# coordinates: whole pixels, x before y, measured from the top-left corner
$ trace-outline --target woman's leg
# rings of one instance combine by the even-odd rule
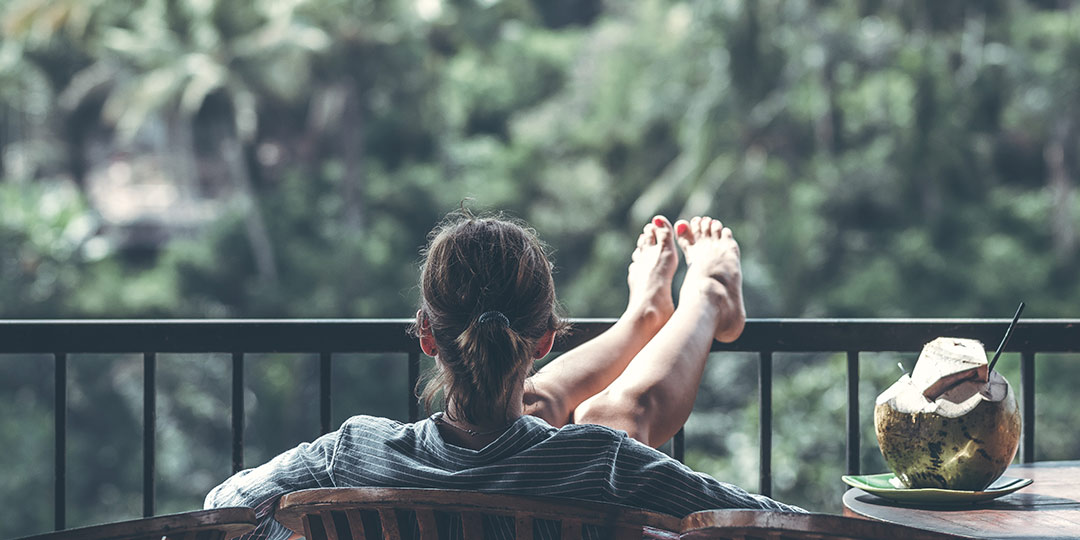
[[[741,289],[741,272],[739,248],[730,231],[717,220],[696,217],[688,223],[682,220],[676,224],[678,240],[689,265],[680,293],[680,303],[668,321],[639,352],[611,384],[582,403],[573,413],[574,422],[600,424],[627,431],[629,435],[655,448],[670,439],[682,426],[690,414],[713,339],[729,342],[735,340],[742,331],[745,320]]]
[[[665,324],[674,311],[671,289],[672,281],[678,262],[673,226],[663,216],[656,216],[653,221],[645,226],[632,255],[627,278],[630,291],[628,306],[616,323],[602,334],[551,361],[527,382],[525,392],[525,412],[542,418],[554,426],[559,427],[570,422],[572,413],[582,402],[606,388],[619,376],[630,362]]]

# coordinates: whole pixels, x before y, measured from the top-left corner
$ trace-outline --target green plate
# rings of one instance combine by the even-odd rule
[[[996,498],[1016,491],[1033,483],[1031,479],[1002,476],[983,491],[971,491],[934,488],[905,488],[892,472],[873,475],[845,475],[841,479],[850,486],[858,488],[883,498],[898,502],[907,503],[944,505],[972,503]]]

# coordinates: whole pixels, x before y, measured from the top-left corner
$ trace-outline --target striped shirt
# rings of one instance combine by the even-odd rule
[[[329,487],[414,487],[562,497],[625,505],[681,517],[696,511],[714,508],[746,508],[803,511],[694,471],[670,457],[627,436],[625,432],[589,424],[573,424],[556,429],[537,417],[526,415],[516,420],[500,437],[478,451],[445,443],[438,430],[434,416],[411,425],[372,416],[355,416],[346,421],[340,429],[281,454],[262,466],[237,473],[207,494],[204,507],[249,506],[255,508],[258,526],[247,538],[284,539],[291,533],[271,518],[279,496],[294,490]]]

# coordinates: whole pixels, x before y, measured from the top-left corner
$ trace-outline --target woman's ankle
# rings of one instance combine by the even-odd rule
[[[645,343],[654,336],[670,319],[674,312],[674,307],[667,309],[649,304],[644,306],[628,307],[615,324],[626,327],[635,337],[643,337]]]

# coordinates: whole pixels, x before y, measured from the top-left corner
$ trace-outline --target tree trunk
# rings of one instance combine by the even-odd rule
[[[364,218],[363,191],[365,180],[365,172],[364,121],[363,112],[356,86],[350,85],[346,93],[344,121],[340,127],[342,134],[342,150],[345,167],[342,188],[344,204],[344,220],[348,226],[358,229],[362,227]]]
[[[172,176],[176,181],[182,203],[186,205],[193,205],[204,195],[199,188],[200,180],[195,146],[194,119],[191,115],[179,114],[171,114],[167,116],[168,139],[169,148],[161,148],[161,153],[169,158],[166,162]]]
[[[302,160],[314,166],[326,158],[325,154],[340,155],[344,164],[344,173],[341,182],[341,195],[344,204],[342,218],[349,227],[358,228],[362,226],[364,218],[363,192],[366,156],[364,136],[364,115],[357,84],[351,81],[335,83],[320,89],[313,93],[309,110],[307,125],[301,146]]]
[[[9,125],[12,115],[8,104],[0,104],[0,183],[6,180],[7,174],[4,156],[9,140],[14,140],[9,136],[11,132]]]
[[[1051,229],[1055,253],[1061,259],[1070,259],[1075,255],[1077,247],[1077,237],[1072,214],[1074,192],[1068,164],[1067,146],[1073,132],[1071,115],[1063,114],[1056,123],[1051,138],[1044,151],[1044,158],[1048,172],[1048,185],[1052,196]]]
[[[275,255],[268,229],[252,185],[250,174],[241,143],[236,135],[226,136],[222,144],[222,151],[229,170],[229,177],[234,183],[245,214],[246,233],[260,279],[268,283],[276,282],[278,273],[276,268]]]

